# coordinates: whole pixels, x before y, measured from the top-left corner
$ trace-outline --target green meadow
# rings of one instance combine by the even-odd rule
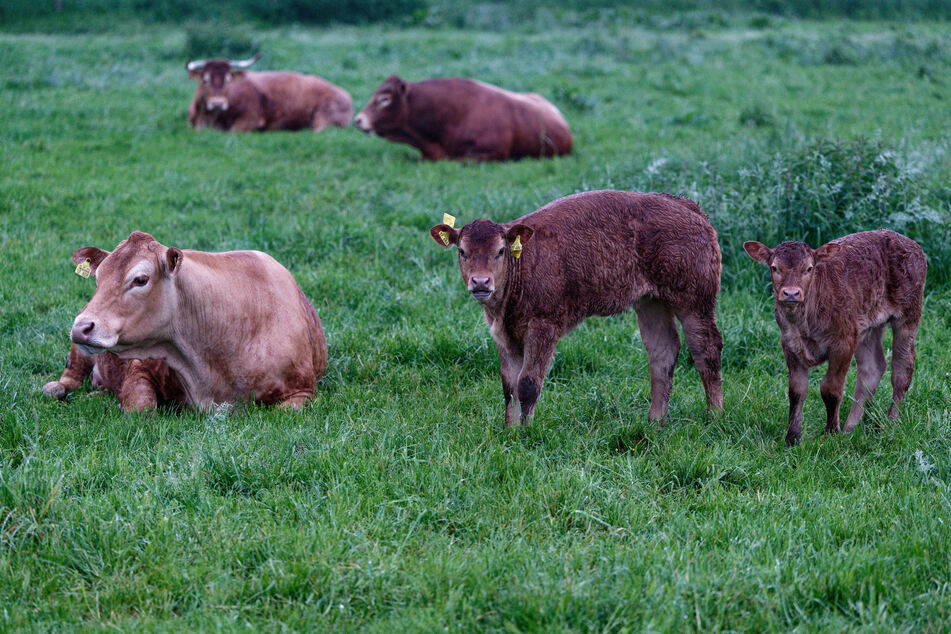
[[[143,23],[129,19],[54,34],[7,22],[0,36],[0,630],[29,629],[472,631],[948,631],[951,627],[951,333],[951,23],[818,20],[695,12],[642,16],[604,11],[538,14],[523,21],[322,27]],[[505,430],[497,356],[480,308],[463,289],[454,252],[438,248],[427,232],[447,211],[464,223],[482,216],[506,222],[565,194],[603,188],[677,193],[698,200],[719,232],[725,265],[717,319],[724,337],[724,414],[708,415],[698,374],[684,348],[675,373],[669,421],[664,429],[647,422],[650,376],[634,313],[589,320],[561,341],[530,429]],[[44,399],[40,388],[62,372],[72,320],[95,290],[93,281],[75,276],[69,254],[82,245],[112,248],[134,230],[145,230],[167,245],[205,250],[260,249],[289,268],[321,315],[329,343],[329,366],[315,399],[300,412],[241,404],[219,410],[123,414],[115,398],[94,393],[88,383],[63,402]],[[825,368],[812,370],[801,445],[786,449],[786,376],[766,270],[741,251],[744,240],[807,239],[813,247],[847,233],[881,227],[895,228],[923,244],[930,265],[915,377],[897,424],[885,419],[891,392],[888,372],[861,426],[851,436],[826,436],[818,385]],[[233,135],[188,129],[186,111],[195,87],[183,68],[188,56],[249,54],[263,52],[259,68],[314,72],[349,90],[358,111],[389,72],[409,80],[460,75],[546,96],[563,111],[576,137],[569,157],[501,164],[420,163],[416,150],[348,130]],[[855,388],[852,368],[843,409]]]

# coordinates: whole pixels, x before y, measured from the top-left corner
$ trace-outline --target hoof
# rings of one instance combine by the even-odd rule
[[[59,400],[65,399],[67,392],[65,387],[58,381],[54,381],[46,384],[42,389],[44,395],[51,398],[55,398]]]

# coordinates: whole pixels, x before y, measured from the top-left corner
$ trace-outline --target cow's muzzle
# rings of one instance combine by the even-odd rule
[[[226,111],[229,106],[228,100],[223,97],[210,97],[206,102],[206,107],[208,111]]]
[[[468,286],[473,298],[480,302],[485,302],[490,298],[494,290],[489,277],[472,277]]]
[[[101,340],[98,336],[95,322],[88,320],[80,320],[77,318],[71,330],[71,340],[79,346],[81,350],[87,354],[98,354],[104,352],[117,342],[110,343]]]
[[[373,134],[373,129],[368,117],[364,113],[359,113],[353,121],[353,126],[368,134]]]

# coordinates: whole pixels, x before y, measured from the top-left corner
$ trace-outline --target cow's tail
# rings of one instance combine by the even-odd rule
[[[317,380],[321,378],[326,370],[328,353],[325,334],[318,313],[311,303],[304,294],[302,290],[298,287],[301,300],[304,305],[307,315],[311,322],[311,335],[313,366],[315,375]]]

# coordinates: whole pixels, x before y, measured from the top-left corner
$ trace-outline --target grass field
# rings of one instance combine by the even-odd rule
[[[710,23],[693,13],[647,23],[536,21],[525,27],[488,30],[243,27],[238,45],[263,50],[262,68],[313,71],[350,90],[359,109],[388,72],[411,80],[460,74],[548,96],[563,110],[575,133],[576,152],[565,159],[486,165],[420,164],[414,150],[342,128],[325,132],[231,135],[187,129],[186,110],[194,87],[183,69],[186,53],[209,43],[179,28],[121,23],[107,34],[0,34],[0,629],[104,628],[448,630],[791,630],[948,631],[951,627],[951,153],[947,129],[951,79],[951,25],[736,18]],[[426,231],[448,211],[464,222],[481,216],[507,221],[564,194],[597,188],[671,191],[701,202],[721,236],[725,276],[718,317],[724,336],[725,414],[708,417],[699,378],[684,350],[676,371],[669,424],[664,430],[648,424],[649,376],[633,313],[588,321],[561,342],[531,429],[505,432],[497,356],[477,304],[465,294],[452,253],[437,248]],[[39,388],[62,371],[72,319],[93,292],[93,282],[72,274],[71,250],[90,244],[110,249],[137,228],[167,245],[208,250],[259,248],[286,264],[319,311],[328,335],[331,362],[314,401],[299,413],[241,405],[211,413],[122,414],[115,400],[81,388],[65,404],[44,399]],[[785,449],[786,378],[765,270],[741,254],[743,240],[821,239],[883,225],[921,240],[931,260],[916,375],[897,425],[885,420],[889,374],[856,434],[825,438],[818,369],[812,375],[801,446]]]

